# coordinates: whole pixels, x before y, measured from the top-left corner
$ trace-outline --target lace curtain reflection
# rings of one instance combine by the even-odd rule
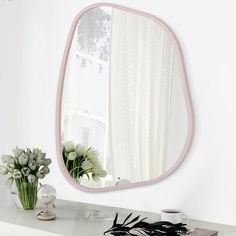
[[[165,170],[167,139],[168,119],[171,85],[173,74],[172,74],[175,56],[173,46],[170,42],[167,35],[160,26],[148,18],[123,11],[117,9],[113,9],[112,16],[112,29],[111,44],[110,67],[110,105],[109,109],[110,135],[110,139],[112,143],[112,152],[114,163],[114,176],[130,180],[131,182],[135,182],[147,180],[154,178],[162,174]]]

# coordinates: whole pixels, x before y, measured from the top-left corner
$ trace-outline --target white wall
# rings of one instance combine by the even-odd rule
[[[56,159],[54,131],[56,91],[61,60],[68,31],[74,16],[85,6],[96,1],[86,0],[24,0],[4,1],[4,6],[0,7],[0,144],[0,153],[9,152],[15,145],[22,146],[38,146],[45,150],[54,160],[51,176],[46,180],[57,188],[59,198],[153,211],[158,211],[162,208],[181,208],[189,216],[193,218],[236,225],[236,173],[235,169],[236,163],[236,112],[235,105],[236,69],[235,65],[236,45],[236,2],[232,0],[181,0],[175,1],[167,0],[163,1],[159,0],[113,0],[112,2],[149,12],[165,20],[175,31],[183,48],[187,67],[196,120],[196,128],[194,141],[189,156],[181,167],[169,178],[157,184],[141,188],[108,193],[94,194],[81,192],[71,186],[66,181],[60,172]]]

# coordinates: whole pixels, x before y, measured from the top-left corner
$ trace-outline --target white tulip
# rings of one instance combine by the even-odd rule
[[[106,177],[107,176],[107,172],[105,170],[101,170],[99,174],[98,173],[99,177]]]
[[[27,178],[29,183],[34,183],[36,181],[36,177],[34,175],[30,174]]]
[[[14,163],[10,163],[8,164],[7,165],[8,169],[13,170],[15,169],[15,164]]]
[[[69,141],[68,141],[63,144],[64,148],[64,149],[66,152],[70,152],[73,151],[74,147],[74,146],[73,142]]]
[[[22,176],[21,171],[17,169],[16,168],[13,172],[12,178],[13,177],[15,179],[20,179]]]
[[[99,167],[93,167],[92,172],[97,175],[99,175],[101,173],[102,169]]]
[[[0,173],[1,175],[5,175],[8,174],[8,170],[5,166],[1,165],[0,168]]]
[[[4,165],[6,162],[5,155],[2,155],[1,157],[1,161]]]
[[[81,166],[83,170],[88,170],[92,168],[93,166],[93,165],[90,161],[86,160],[82,162]]]
[[[23,176],[27,176],[25,177],[29,176],[31,170],[29,170],[31,169],[27,167],[23,167],[21,170],[21,174],[22,172]]]
[[[46,153],[44,153],[40,152],[37,157],[36,161],[38,165],[44,164],[42,163],[44,162],[46,155]]]
[[[86,153],[86,148],[83,146],[79,144],[77,146],[76,144],[75,151],[78,157],[84,156],[85,151]]]
[[[41,151],[39,148],[33,148],[33,153],[35,157],[36,155],[36,158]]]
[[[96,165],[99,164],[99,160],[98,159],[99,153],[98,152],[93,150],[89,150],[86,155],[87,157],[90,161],[92,163]]]
[[[96,165],[95,164],[92,170],[92,171],[94,174],[99,176],[100,177],[105,177],[107,174],[108,173],[104,170],[103,169],[101,165],[99,164]]]
[[[14,149],[13,150],[14,155],[17,159],[24,151],[24,150],[17,147]]]
[[[37,159],[37,155],[33,153],[30,153],[29,156],[29,160],[36,160]]]
[[[36,178],[43,179],[45,176],[44,172],[40,170],[41,171],[38,171],[36,175],[38,177]]]
[[[14,164],[18,165],[19,163],[18,159],[15,157],[13,161],[14,161]]]
[[[45,159],[42,165],[45,166],[46,166],[50,165],[52,161],[50,161],[52,160],[48,158],[46,159]]]
[[[6,163],[10,164],[8,163],[14,163],[14,157],[9,155],[3,155],[2,154],[1,159],[4,164]]]
[[[70,160],[75,160],[77,156],[75,152],[70,152],[68,156],[66,157]]]
[[[35,170],[37,168],[37,164],[35,160],[30,160],[28,164],[28,165],[31,170]]]
[[[46,166],[44,166],[41,170],[45,175],[49,173],[50,171],[48,167]]]
[[[29,160],[28,155],[24,153],[23,153],[19,156],[18,161],[19,159],[19,164],[23,166],[27,164]]]
[[[99,176],[98,176],[94,174],[92,174],[92,177],[95,182],[98,182],[100,180]]]

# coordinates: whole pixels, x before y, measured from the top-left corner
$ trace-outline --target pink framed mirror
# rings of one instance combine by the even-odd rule
[[[75,18],[68,36],[61,67],[58,89],[56,117],[56,137],[58,160],[61,170],[68,181],[80,190],[92,192],[101,192],[141,186],[158,182],[173,173],[186,157],[193,137],[193,115],[184,62],[180,46],[172,30],[160,19],[150,14],[109,3],[100,3],[89,6],[80,12]]]

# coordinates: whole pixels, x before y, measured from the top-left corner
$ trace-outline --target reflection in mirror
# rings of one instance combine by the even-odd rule
[[[90,9],[80,16],[74,32],[65,70],[61,112],[61,138],[64,164],[70,176],[76,180],[79,185],[91,188],[105,188],[153,180],[164,175],[179,163],[189,135],[189,111],[187,107],[187,99],[183,81],[182,61],[175,43],[163,25],[148,17],[110,6],[102,6]]]

